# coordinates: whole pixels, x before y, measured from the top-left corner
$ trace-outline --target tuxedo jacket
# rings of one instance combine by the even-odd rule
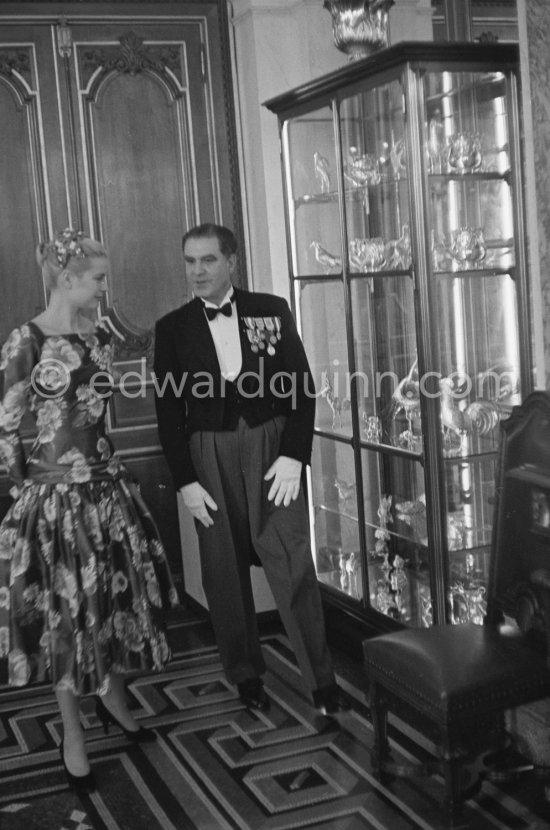
[[[253,427],[279,415],[287,416],[278,454],[298,459],[306,465],[310,461],[315,410],[315,389],[305,351],[288,304],[284,299],[270,294],[250,292],[235,288],[235,305],[238,318],[242,356],[242,369],[235,383],[243,392],[247,423]],[[161,318],[156,324],[154,368],[155,380],[155,399],[160,440],[177,489],[198,479],[189,452],[189,436],[197,430],[218,431],[224,429],[225,411],[228,404],[227,387],[221,373],[215,346],[201,300],[197,298]]]

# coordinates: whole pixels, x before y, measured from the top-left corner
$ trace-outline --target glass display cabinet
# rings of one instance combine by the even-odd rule
[[[516,45],[400,43],[265,103],[279,117],[292,300],[316,384],[317,408],[309,493],[315,563],[325,598],[354,616],[382,628],[398,624],[415,626],[483,620],[491,538],[499,424],[532,388],[518,94],[518,54]]]

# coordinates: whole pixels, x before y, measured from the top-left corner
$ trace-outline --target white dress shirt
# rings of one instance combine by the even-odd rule
[[[242,364],[242,356],[238,317],[235,300],[232,304],[232,315],[228,317],[220,313],[212,320],[207,320],[213,338],[222,376],[227,380],[232,381],[237,377],[241,370]],[[222,307],[228,301],[233,292],[232,287],[218,306]],[[219,308],[216,304],[203,300],[205,307]]]

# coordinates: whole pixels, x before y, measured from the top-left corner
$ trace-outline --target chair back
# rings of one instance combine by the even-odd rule
[[[541,650],[547,649],[550,641],[550,395],[542,390],[530,393],[521,406],[514,407],[510,417],[501,423],[501,439],[496,481],[495,513],[493,527],[487,622],[494,623],[510,617],[525,632],[531,632],[534,640],[540,640]]]

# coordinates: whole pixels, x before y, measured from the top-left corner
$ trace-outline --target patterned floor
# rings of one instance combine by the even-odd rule
[[[254,714],[245,709],[223,676],[215,648],[187,622],[184,654],[178,653],[166,674],[137,678],[129,688],[137,716],[158,731],[158,742],[141,746],[130,746],[117,729],[104,736],[89,700],[83,702],[89,752],[98,782],[98,792],[79,799],[66,786],[58,752],[61,726],[52,693],[45,687],[23,697],[13,692],[0,694],[0,830],[252,830],[289,830],[296,827],[323,830],[428,830],[439,827],[438,810],[443,790],[441,781],[434,779],[399,780],[389,789],[382,788],[370,773],[369,749],[372,743],[372,728],[363,692],[346,679],[340,680],[352,704],[352,710],[336,719],[319,716],[309,702],[285,639],[277,635],[263,640],[267,666],[266,685],[271,701],[271,712]],[[550,810],[543,797],[542,784],[524,779],[505,790],[486,782],[478,799],[467,805],[461,826],[470,830],[547,830],[550,826]],[[422,757],[425,751],[394,729],[396,757]]]

